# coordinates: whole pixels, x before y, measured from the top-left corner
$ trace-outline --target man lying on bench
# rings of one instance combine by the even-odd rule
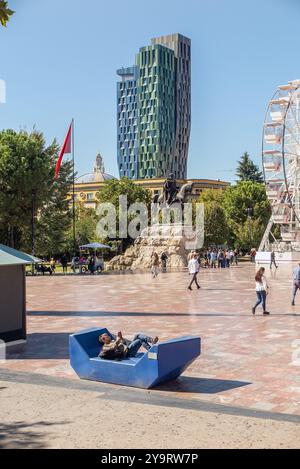
[[[135,357],[142,346],[148,351],[151,347],[151,346],[157,343],[159,339],[156,337],[153,339],[143,334],[137,334],[134,338],[132,342],[124,339],[121,332],[119,332],[116,337],[111,338],[111,337],[108,333],[102,334],[99,338],[100,344],[102,345],[102,349],[99,355],[99,357],[103,359],[116,360],[120,360],[124,358]]]

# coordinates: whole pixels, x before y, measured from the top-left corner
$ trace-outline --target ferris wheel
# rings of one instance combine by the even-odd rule
[[[300,80],[294,80],[285,85],[279,86],[273,96],[268,106],[263,129],[262,162],[267,196],[272,206],[272,215],[260,248],[262,251],[267,247],[270,233],[273,225],[280,225],[281,240],[273,240],[282,248],[287,247],[291,249],[300,250]]]

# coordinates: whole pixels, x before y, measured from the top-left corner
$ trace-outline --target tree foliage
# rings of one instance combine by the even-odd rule
[[[205,221],[204,225],[205,239],[205,246],[208,247],[214,245],[220,245],[227,244],[230,238],[230,229],[227,220],[226,214],[224,209],[222,205],[224,195],[223,191],[219,190],[207,189],[201,195],[197,202],[204,203],[204,211]]]
[[[0,0],[0,24],[5,27],[6,27],[7,23],[12,15],[15,14],[13,13],[15,12],[8,8],[8,2],[5,0]]]
[[[229,222],[233,224],[238,223],[238,224],[243,223],[248,219],[248,208],[251,208],[251,215],[253,219],[257,219],[264,223],[268,221],[270,217],[270,206],[266,194],[265,187],[261,184],[248,181],[245,181],[229,187],[224,191],[223,202],[222,204],[226,212]]]
[[[262,184],[249,181],[244,181],[228,188],[224,193],[223,205],[227,218],[230,229],[235,236],[235,243],[240,247],[247,250],[253,247],[258,247],[271,214],[271,210],[269,202],[266,195],[265,188]]]
[[[36,255],[47,255],[59,251],[64,241],[65,233],[71,223],[71,216],[69,204],[67,197],[72,181],[72,163],[68,161],[62,163],[59,179],[54,181],[55,166],[59,148],[55,141],[47,147],[42,133],[35,130],[30,134],[25,131],[16,132],[12,130],[0,131],[0,239],[2,243],[26,251],[32,252],[32,221],[35,229],[36,249]]]
[[[119,231],[119,213],[121,209],[119,201],[119,196],[127,196],[127,210],[129,206],[135,203],[145,203],[150,210],[152,195],[151,197],[151,192],[136,184],[131,180],[127,178],[122,178],[121,180],[113,179],[106,181],[100,192],[97,195],[98,203],[112,203],[116,209],[117,225],[117,235]],[[123,241],[123,250],[134,241],[129,238]],[[127,219],[128,225],[131,220],[130,215],[127,215]]]
[[[76,246],[80,246],[91,243],[101,241],[101,240],[97,238],[96,232],[96,228],[98,220],[98,217],[95,210],[84,206],[84,203],[77,201],[75,209],[75,215],[76,237]],[[67,250],[72,253],[73,249],[73,224],[69,230],[67,236]]]
[[[121,180],[113,179],[107,180],[101,190],[97,195],[98,202],[102,203],[111,202],[119,210],[119,196],[123,195],[127,195],[127,207],[136,202],[142,202],[147,204],[147,205],[151,204],[151,193],[145,189],[141,186],[137,185],[131,180],[127,178],[122,178]]]
[[[205,246],[211,245],[226,244],[233,247],[238,247],[245,250],[249,250],[253,247],[258,247],[271,214],[271,208],[266,196],[265,188],[262,184],[249,181],[245,181],[229,187],[225,191],[207,190],[202,193],[198,201],[205,204]]]
[[[49,185],[47,197],[42,209],[39,213],[37,218],[36,235],[36,251],[49,257],[67,251],[72,252],[73,246],[70,250],[67,235],[69,228],[72,224],[72,210],[70,206],[69,194],[73,180],[73,165],[71,161],[66,161],[61,166],[58,181],[53,181],[53,167],[50,171]]]
[[[249,154],[246,151],[244,154],[238,162],[238,165],[236,173],[239,182],[246,181],[261,183],[263,182],[263,179],[262,172],[260,172],[258,167],[250,158]]]

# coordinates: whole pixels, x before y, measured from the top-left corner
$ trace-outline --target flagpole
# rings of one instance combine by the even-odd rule
[[[74,138],[74,117],[72,120],[72,151],[73,171],[73,242],[74,258],[76,255],[76,219],[75,200],[75,157]]]

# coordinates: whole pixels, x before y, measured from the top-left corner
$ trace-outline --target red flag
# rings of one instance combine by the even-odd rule
[[[59,178],[58,177],[62,161],[64,154],[66,154],[71,153],[72,141],[72,123],[71,123],[67,134],[59,155],[56,166],[55,175],[55,179]]]

